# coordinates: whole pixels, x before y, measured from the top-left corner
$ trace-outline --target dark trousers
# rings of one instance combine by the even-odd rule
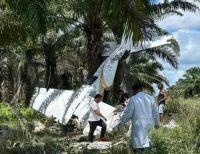
[[[150,149],[150,147],[145,147],[147,148],[141,148],[133,149],[133,152],[137,154],[144,153],[148,153],[148,152]]]
[[[102,127],[101,130],[101,136],[99,137],[103,138],[106,132],[106,128],[107,126],[105,122],[101,119],[98,121],[89,121],[90,129],[88,136],[88,140],[91,142],[93,142],[94,138],[94,134],[93,136],[95,130],[96,130],[97,125],[98,126]]]

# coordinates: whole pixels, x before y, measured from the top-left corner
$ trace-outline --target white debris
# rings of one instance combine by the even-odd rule
[[[172,119],[168,124],[164,125],[163,126],[163,127],[171,129],[179,126],[177,124],[176,125],[174,119]]]
[[[87,149],[92,150],[103,150],[108,149],[112,147],[112,142],[104,142],[96,141],[92,143],[90,143],[87,147]]]
[[[150,41],[143,42],[143,45],[138,45],[133,47],[132,39],[133,35],[130,31],[128,36],[123,35],[122,40],[120,45],[115,44],[111,44],[111,49],[113,52],[107,54],[109,55],[103,63],[102,63],[94,74],[98,78],[90,85],[84,85],[76,91],[69,90],[49,89],[48,92],[46,88],[36,88],[35,94],[33,95],[30,106],[34,109],[47,116],[48,117],[55,117],[55,121],[66,125],[74,113],[84,126],[87,122],[88,114],[90,112],[90,108],[89,104],[92,100],[92,96],[98,93],[103,94],[105,88],[112,87],[114,79],[120,58],[124,55],[124,53],[128,51],[131,52],[135,52],[149,48],[170,44],[169,40],[173,37],[169,36],[165,36],[149,42]],[[112,131],[113,127],[118,123],[120,116],[114,113],[115,108],[109,105],[102,102],[100,106],[102,113],[106,116],[107,120],[108,131]],[[88,132],[89,126],[85,126],[84,133]],[[97,133],[99,132],[99,128],[97,128]]]
[[[83,146],[86,146],[90,143],[88,142],[75,142],[77,143],[73,143],[72,147],[73,145],[73,148],[79,148]]]
[[[138,51],[147,49],[156,47],[161,46],[168,45],[166,44],[171,44],[170,40],[173,38],[172,35],[166,35],[159,38],[154,39],[156,40],[142,42],[142,44],[137,44],[139,45],[135,46],[131,49],[131,54],[132,52],[136,52]]]
[[[73,114],[77,116],[78,117],[77,122],[77,123],[82,125],[84,129],[83,132],[84,134],[88,134],[89,130],[88,119],[88,115],[90,112],[90,103],[93,99],[93,98],[89,96],[91,91],[91,86],[85,86],[78,96],[73,96],[76,98],[70,102],[69,100],[73,95],[73,91],[66,90],[50,89],[48,91],[44,88],[36,88],[36,92],[34,95],[35,98],[32,98],[31,107],[36,110],[40,112],[48,117],[54,117],[56,122],[62,123],[64,125],[67,123]],[[100,109],[107,119],[107,129],[108,131],[112,131],[113,127],[115,127],[118,122],[120,118],[118,114],[114,113],[115,108],[103,102],[102,101],[99,105]],[[44,126],[41,126],[41,124],[36,124],[36,127],[34,131],[41,131],[41,129],[44,129]],[[100,132],[100,127],[98,127],[95,133],[95,134],[99,134]],[[79,130],[81,126],[79,124]]]
[[[89,102],[90,102],[91,97],[89,96],[93,89],[92,86],[87,85],[83,85],[80,90],[80,91],[76,93],[76,92],[68,90],[50,89],[47,92],[46,88],[35,88],[35,92],[32,98],[30,106],[37,111],[47,116],[48,117],[55,117],[55,121],[56,121],[63,124],[63,125],[67,124],[67,123],[76,110],[79,104],[82,103],[85,105]]]
[[[72,147],[78,150],[80,150],[84,147],[87,147],[88,150],[105,150],[110,148],[114,145],[113,144],[112,142],[104,142],[100,141],[96,141],[91,143],[89,142],[79,142],[73,143]]]
[[[105,49],[103,51],[102,56],[106,57],[110,56],[119,45],[115,42],[104,42]]]
[[[38,121],[35,121],[34,123],[34,127],[35,127],[33,131],[33,132],[37,133],[35,132],[39,132],[45,130],[46,126],[45,128],[45,125]]]

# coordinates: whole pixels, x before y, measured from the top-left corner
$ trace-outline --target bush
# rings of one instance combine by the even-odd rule
[[[18,142],[18,145],[14,147],[10,146],[9,144],[13,145],[9,141],[9,140],[6,141],[1,143],[0,149],[0,153],[3,154],[45,154],[43,153],[52,154],[60,154],[63,149],[55,143],[51,141],[50,141],[43,143],[36,143],[38,144],[32,143],[28,143]]]
[[[172,129],[162,128],[153,131],[151,135],[152,139],[154,142],[156,148],[154,149],[154,153],[174,153],[179,154],[198,153],[199,151],[196,146],[198,142],[200,133],[200,103],[199,99],[190,99],[186,100],[181,98],[179,98],[174,101],[174,105],[173,102],[169,102],[169,104],[167,112],[177,113],[172,115],[175,121],[179,126]]]
[[[32,120],[36,119],[37,115],[37,112],[30,108],[29,108],[24,107],[20,109],[20,111],[22,115],[28,122],[32,122]]]
[[[176,99],[172,99],[172,98],[168,100],[166,104],[166,107],[165,112],[169,115],[176,113],[178,113],[180,108],[180,101]]]
[[[4,124],[13,119],[13,114],[11,108],[6,104],[1,102],[0,105],[0,124]]]

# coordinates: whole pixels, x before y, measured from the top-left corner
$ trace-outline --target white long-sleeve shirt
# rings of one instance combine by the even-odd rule
[[[122,118],[119,124],[118,125],[119,129],[121,127],[127,122],[131,119],[132,123],[132,127],[131,136],[132,143],[134,148],[140,148],[149,147],[149,143],[148,134],[149,129],[154,126],[154,125],[159,126],[159,115],[157,111],[157,109],[154,98],[151,96],[143,92],[138,92],[138,93],[130,98],[129,102]]]

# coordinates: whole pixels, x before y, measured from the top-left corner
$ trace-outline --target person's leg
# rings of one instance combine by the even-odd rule
[[[104,134],[105,136],[107,126],[105,122],[101,119],[98,121],[98,126],[102,127],[101,130],[101,136],[99,137],[104,138]]]
[[[163,113],[160,113],[160,123],[163,124]]]
[[[163,118],[164,108],[164,104],[160,104],[159,107],[159,111],[160,123],[163,124]]]
[[[144,148],[137,148],[132,150],[134,151],[132,152],[137,153],[142,153],[144,150]]]
[[[96,122],[98,121],[89,121],[90,129],[88,136],[88,140],[89,142],[93,142],[94,136],[95,135],[93,135],[98,123]]]

